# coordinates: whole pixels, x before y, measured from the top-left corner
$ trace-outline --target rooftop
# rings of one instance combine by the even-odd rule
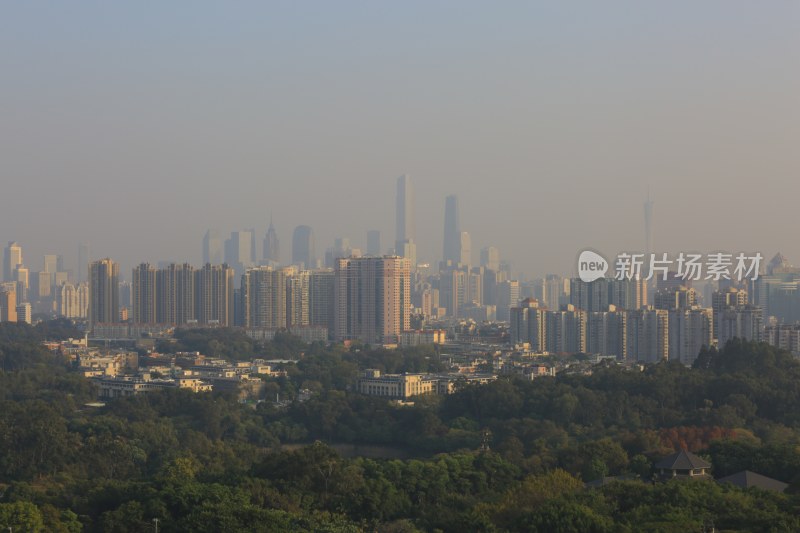
[[[770,490],[778,492],[783,492],[788,486],[788,484],[780,481],[751,471],[745,470],[716,480],[720,483],[728,483],[741,488],[746,488],[757,487],[766,490]]]
[[[685,450],[680,451],[661,460],[655,464],[655,468],[659,469],[676,470],[681,470],[704,469],[711,468],[711,464],[699,457]]]

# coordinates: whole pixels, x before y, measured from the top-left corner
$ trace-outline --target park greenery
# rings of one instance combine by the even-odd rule
[[[735,341],[720,350],[703,350],[692,369],[667,361],[640,369],[605,363],[594,367],[590,375],[573,374],[527,380],[508,376],[486,385],[462,384],[452,395],[421,397],[410,406],[356,394],[354,384],[360,370],[376,367],[386,372],[430,372],[444,369],[441,355],[432,347],[387,350],[366,346],[306,344],[285,333],[268,344],[259,344],[230,329],[177,331],[172,351],[197,351],[237,361],[254,357],[291,360],[285,377],[267,378],[266,398],[281,397],[289,402],[241,403],[233,394],[171,390],[115,400],[98,408],[92,383],[70,371],[69,362],[45,349],[40,341],[76,336],[68,324],[0,325],[0,527],[16,531],[101,532],[184,531],[326,531],[330,532],[499,531],[585,532],[702,531],[711,524],[719,531],[800,531],[800,363],[789,354],[763,344]],[[655,482],[653,462],[683,447],[711,462],[715,478],[747,469],[790,483],[785,493],[740,489],[706,480]],[[628,478],[589,490],[583,483],[607,476]],[[299,401],[299,389],[312,390],[311,399]]]

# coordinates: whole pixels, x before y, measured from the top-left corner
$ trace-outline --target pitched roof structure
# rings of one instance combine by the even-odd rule
[[[711,464],[699,457],[685,450],[681,450],[681,451],[667,457],[656,463],[654,467],[658,469],[677,470],[682,470],[705,469],[711,468]]]
[[[783,492],[788,486],[788,484],[780,481],[751,471],[745,470],[716,480],[720,483],[728,483],[741,488],[746,488],[757,487],[766,490],[770,490],[779,492]]]

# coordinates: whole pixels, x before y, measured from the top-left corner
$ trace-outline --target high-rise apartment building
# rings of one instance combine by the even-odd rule
[[[670,350],[669,327],[670,329],[669,310],[640,309],[627,312],[627,357],[629,361],[636,361],[646,363],[654,363],[668,358]]]
[[[690,366],[698,356],[702,347],[710,347],[714,336],[713,327],[713,318],[712,309],[706,308],[693,307],[688,309],[675,309],[669,311],[669,360],[674,361],[679,361],[685,365]]]
[[[157,296],[156,289],[156,269],[151,265],[147,263],[142,263],[134,268],[132,272],[131,285],[131,297],[132,311],[131,318],[134,324],[152,324],[157,322],[156,317]]]
[[[546,314],[546,309],[539,306],[539,302],[534,299],[529,298],[524,300],[510,310],[510,340],[511,344],[529,343],[531,351],[535,353],[542,353],[546,351],[548,343],[547,339]]]
[[[286,290],[286,327],[290,328],[294,327],[307,326],[310,324],[310,271],[304,270],[297,270],[293,268],[287,271]]]
[[[337,340],[360,340],[367,343],[397,343],[401,333],[410,328],[410,264],[407,258],[393,257],[362,257],[360,258],[341,258],[336,261],[334,302],[335,316],[335,336]]]
[[[227,264],[216,265],[206,264],[205,266],[195,271],[195,300],[196,304],[195,317],[199,325],[209,325],[230,326],[233,322],[234,272]]]
[[[714,331],[718,341],[718,346],[724,347],[727,342],[735,338],[759,342],[763,339],[764,326],[763,321],[762,311],[760,307],[749,305],[743,305],[739,306],[730,306],[714,312]]]
[[[724,310],[731,309],[743,308],[748,302],[748,296],[746,291],[732,287],[712,292],[711,306],[713,311],[714,331],[716,335],[720,335],[720,317]],[[725,346],[721,342],[719,346]]]
[[[91,262],[89,269],[89,317],[90,325],[118,322],[120,309],[119,300],[119,264],[107,258]]]
[[[247,270],[242,278],[241,286],[244,317],[244,327],[251,329],[279,329],[287,327],[287,270],[283,269],[276,270],[269,267],[260,267]]]
[[[587,336],[587,312],[568,304],[558,311],[547,311],[545,320],[546,328],[547,351],[553,353],[585,353]]]
[[[88,317],[89,297],[89,288],[88,283],[84,282],[75,285],[66,281],[58,287],[56,293],[56,304],[58,313],[65,318],[76,319],[85,319]]]
[[[309,319],[310,325],[317,326],[323,326],[327,328],[331,336],[335,329],[334,312],[335,272],[331,269],[314,270],[309,273]]]
[[[176,264],[172,263],[156,271],[156,308],[155,321],[160,324],[183,325],[194,321],[196,308],[195,268],[188,264]]]
[[[627,359],[628,336],[627,325],[627,311],[619,310],[612,306],[608,311],[592,312],[588,314],[587,333],[587,352],[607,356],[613,356],[622,361]]]
[[[672,309],[685,309],[694,307],[698,305],[698,298],[696,289],[683,286],[680,286],[668,289],[661,289],[655,292],[654,297],[654,307],[657,309],[671,310]]]

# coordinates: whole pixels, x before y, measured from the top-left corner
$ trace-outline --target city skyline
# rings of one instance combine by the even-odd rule
[[[788,227],[800,164],[794,148],[800,136],[800,74],[785,65],[798,63],[800,7],[793,3],[708,2],[661,5],[513,5],[498,10],[467,2],[454,11],[443,5],[404,5],[381,8],[345,2],[312,10],[292,5],[253,5],[234,11],[206,4],[192,5],[193,24],[185,24],[185,10],[171,5],[152,18],[131,6],[13,4],[0,23],[7,77],[0,109],[4,183],[14,184],[16,199],[0,210],[0,240],[21,242],[30,258],[59,253],[72,265],[79,241],[91,244],[92,257],[115,257],[127,271],[140,261],[198,262],[198,241],[209,227],[225,232],[254,227],[260,243],[271,216],[286,253],[296,225],[312,226],[321,251],[337,236],[347,236],[363,250],[366,229],[380,230],[386,248],[394,246],[394,179],[404,173],[414,176],[418,257],[437,262],[442,244],[441,203],[448,194],[458,194],[463,228],[469,229],[474,250],[495,245],[518,272],[562,272],[585,246],[601,250],[644,249],[641,207],[649,186],[655,202],[653,241],[660,250],[758,249],[800,258],[800,244],[792,244],[778,228]],[[750,214],[721,207],[741,204]]]

